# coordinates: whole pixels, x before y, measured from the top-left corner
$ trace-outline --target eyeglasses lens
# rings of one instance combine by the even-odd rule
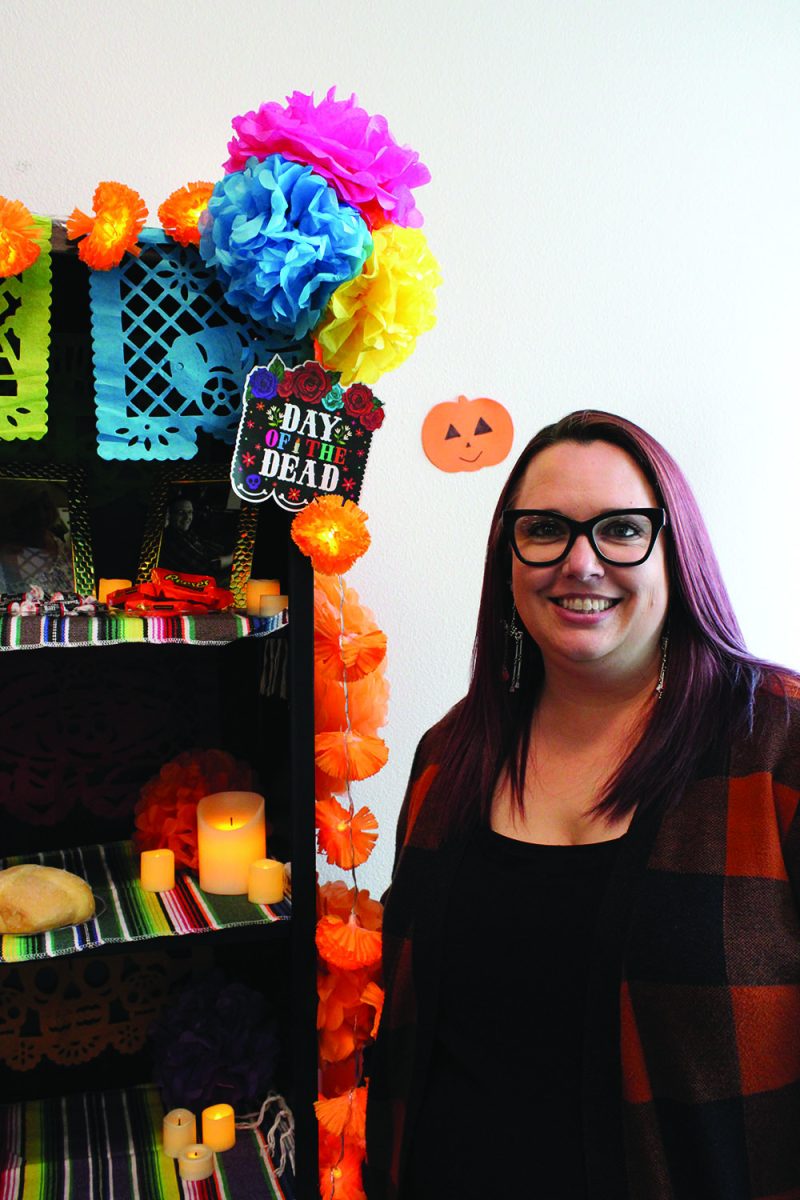
[[[653,539],[653,523],[649,517],[639,514],[619,514],[599,519],[592,528],[595,546],[602,557],[610,563],[622,565],[635,565],[646,557]],[[555,561],[564,553],[571,536],[570,523],[551,514],[518,516],[514,526],[515,543],[522,558],[530,563],[543,565]]]

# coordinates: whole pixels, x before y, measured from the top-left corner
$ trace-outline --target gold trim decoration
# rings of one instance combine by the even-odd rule
[[[70,465],[50,463],[9,465],[0,463],[0,481],[18,481],[24,483],[40,482],[58,484],[66,492],[69,510],[69,528],[71,544],[73,580],[74,591],[81,595],[94,595],[94,568],[91,545],[86,476],[81,468]],[[0,521],[0,542],[2,536]]]
[[[225,464],[206,465],[205,464],[161,464],[156,484],[153,489],[145,525],[137,572],[137,584],[149,581],[152,569],[158,565],[164,530],[164,524],[170,492],[183,484],[192,485],[225,483],[230,490],[229,466]],[[251,572],[259,512],[258,506],[242,502],[232,552],[230,587],[237,608],[245,608],[246,584]]]

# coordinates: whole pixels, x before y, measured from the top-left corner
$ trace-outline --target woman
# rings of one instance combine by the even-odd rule
[[[367,1190],[370,1200],[522,1196],[543,1200],[741,1200],[800,1196],[800,737],[800,692],[795,679],[747,654],[697,506],[677,465],[652,437],[621,417],[590,411],[573,414],[541,431],[524,450],[500,496],[490,533],[470,688],[465,698],[420,742],[398,828],[397,857],[384,918],[385,1011],[372,1061],[367,1130]]]

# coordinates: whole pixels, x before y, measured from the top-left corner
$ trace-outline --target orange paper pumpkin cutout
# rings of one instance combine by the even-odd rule
[[[455,400],[436,405],[428,412],[422,427],[422,441],[424,452],[432,464],[444,472],[476,471],[484,467],[496,465],[505,459],[511,449],[514,433],[512,417],[501,403],[482,396],[471,400],[462,395]]]

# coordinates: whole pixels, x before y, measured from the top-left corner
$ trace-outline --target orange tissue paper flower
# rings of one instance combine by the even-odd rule
[[[142,787],[135,809],[135,840],[140,850],[170,848],[174,852],[176,865],[197,869],[197,803],[206,795],[226,790],[253,790],[253,772],[248,764],[238,761],[226,752],[216,749],[185,751],[163,766],[157,775]]]
[[[320,918],[327,915],[335,915],[344,920],[348,919],[351,913],[355,912],[361,925],[368,930],[379,930],[382,926],[383,908],[379,901],[371,899],[368,889],[364,888],[357,890],[348,886],[341,880],[331,880],[317,888],[317,914]]]
[[[354,1143],[346,1143],[342,1152],[341,1138],[334,1138],[325,1131],[320,1129],[320,1165],[319,1170],[320,1196],[325,1200],[367,1200],[362,1185],[362,1164],[364,1157],[364,1147]]]
[[[367,1087],[363,1086],[352,1089],[341,1096],[328,1099],[322,1095],[315,1103],[314,1107],[320,1126],[332,1135],[354,1139],[361,1143],[365,1143],[365,1134]]]
[[[350,731],[321,732],[315,736],[315,759],[321,770],[330,776],[357,781],[368,778],[377,773],[388,761],[388,748],[381,737]]]
[[[320,1090],[328,1097],[340,1095],[358,1085],[361,1075],[361,1066],[358,1055],[354,1053],[338,1061],[327,1062],[323,1060],[320,1065]],[[337,1138],[337,1149],[340,1144]]]
[[[332,495],[317,497],[294,517],[291,528],[291,536],[301,551],[309,557],[315,570],[322,574],[333,575],[345,573],[363,555],[370,545],[370,536],[366,526],[367,514],[351,501]]]
[[[361,926],[355,913],[351,913],[346,922],[336,916],[325,916],[318,922],[316,932],[316,943],[319,954],[330,965],[344,969],[355,969],[376,964],[381,959],[381,934],[377,931],[366,929]]]
[[[83,238],[78,247],[79,258],[93,269],[106,270],[118,266],[126,252],[139,256],[137,240],[149,213],[142,198],[135,190],[114,181],[99,182],[93,198],[94,217],[89,216],[76,207],[67,222],[67,235],[69,239]]]
[[[374,1039],[377,1035],[379,1025],[382,1014],[385,996],[384,991],[377,983],[371,981],[366,987],[361,995],[361,1000],[374,1009],[375,1013],[374,1021],[370,1033],[370,1037]]]
[[[214,188],[213,182],[196,181],[188,183],[170,194],[158,209],[158,217],[166,233],[182,246],[199,245],[200,235],[198,224],[200,216],[207,207]]]
[[[335,798],[331,797],[317,802],[315,806],[315,816],[318,829],[317,836],[319,852],[325,854],[328,862],[348,871],[364,863],[369,858],[377,838],[378,822],[368,807],[364,806],[352,815]]]
[[[338,581],[332,577],[316,574],[314,586],[314,599],[315,665],[317,672],[329,679],[342,680],[346,674],[348,682],[358,680],[370,673],[384,660],[386,651],[386,636],[378,627],[371,612],[359,603],[358,595],[353,588],[345,588],[343,604]]]
[[[33,264],[41,253],[40,232],[31,213],[21,201],[8,199],[0,195],[0,277],[9,277],[19,274]]]
[[[329,680],[322,676],[315,676],[314,691],[315,728],[321,733],[347,729],[348,723],[361,734],[375,735],[379,728],[386,724],[390,687],[382,665],[369,675],[347,684],[347,704],[346,708],[344,688],[340,682]]]

